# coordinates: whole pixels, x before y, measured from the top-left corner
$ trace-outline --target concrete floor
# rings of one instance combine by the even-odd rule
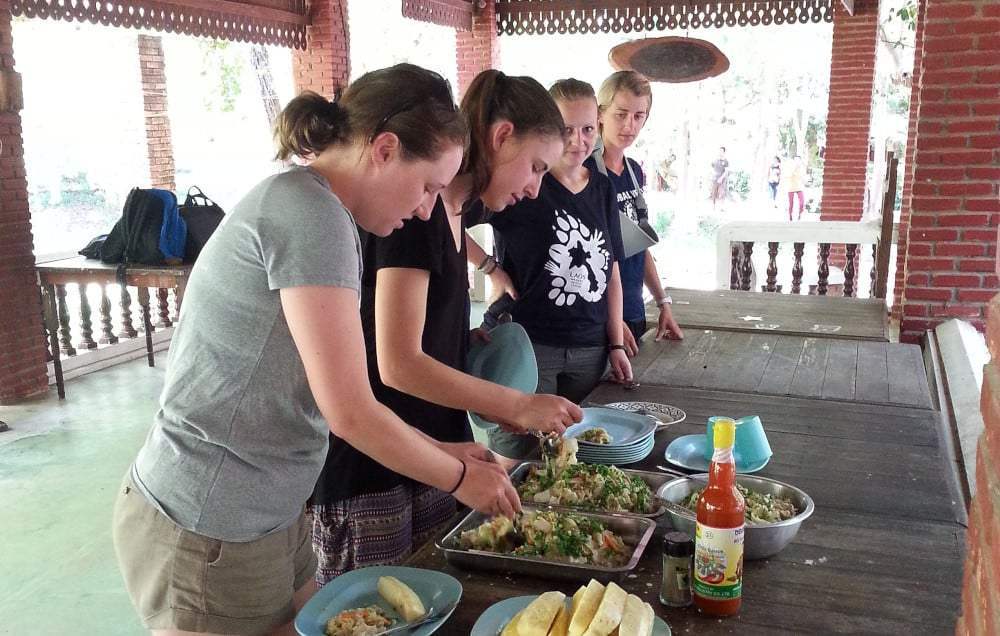
[[[112,505],[118,486],[148,431],[163,381],[164,367],[149,368],[143,360],[137,360],[67,382],[67,399],[59,402],[53,389],[49,397],[10,407],[0,407],[0,416],[12,429],[0,435],[0,515],[3,537],[0,541],[0,635],[54,634],[120,635],[145,633],[126,595],[113,553],[110,530]]]
[[[149,368],[143,358],[67,381],[65,401],[56,399],[54,388],[47,397],[12,406],[0,406],[0,417],[12,430],[0,434],[0,595],[0,634],[16,636],[70,634],[113,636],[145,633],[124,590],[113,552],[110,529],[112,508],[117,488],[145,438],[155,412],[164,377],[165,354],[160,356],[156,368]],[[484,308],[481,303],[472,304],[472,323],[478,325]]]

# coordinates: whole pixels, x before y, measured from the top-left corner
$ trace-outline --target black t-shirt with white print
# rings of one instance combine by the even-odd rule
[[[589,183],[581,192],[574,194],[550,174],[544,176],[537,199],[523,199],[517,204],[489,217],[488,221],[501,238],[504,247],[501,265],[511,278],[519,297],[511,310],[512,319],[523,326],[534,343],[562,347],[604,346],[607,342],[606,327],[608,314],[607,289],[613,265],[623,252],[621,234],[614,191],[607,177],[591,170]]]

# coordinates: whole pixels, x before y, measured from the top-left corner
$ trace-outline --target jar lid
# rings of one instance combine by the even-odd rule
[[[664,535],[663,546],[663,551],[665,555],[675,557],[691,557],[694,553],[694,542],[686,533],[680,532],[670,532]]]

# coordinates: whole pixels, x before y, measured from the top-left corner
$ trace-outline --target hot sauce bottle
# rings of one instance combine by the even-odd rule
[[[728,616],[737,614],[741,606],[745,513],[745,501],[736,486],[736,471],[733,451],[736,423],[731,419],[717,419],[713,428],[714,451],[710,466],[708,484],[697,501],[694,575],[693,588],[695,606],[703,613],[715,616]]]

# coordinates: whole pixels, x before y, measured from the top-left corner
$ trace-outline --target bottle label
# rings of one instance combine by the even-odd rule
[[[744,536],[744,527],[734,528],[715,528],[698,523],[696,529],[693,591],[703,598],[725,600],[740,598],[742,585]]]

